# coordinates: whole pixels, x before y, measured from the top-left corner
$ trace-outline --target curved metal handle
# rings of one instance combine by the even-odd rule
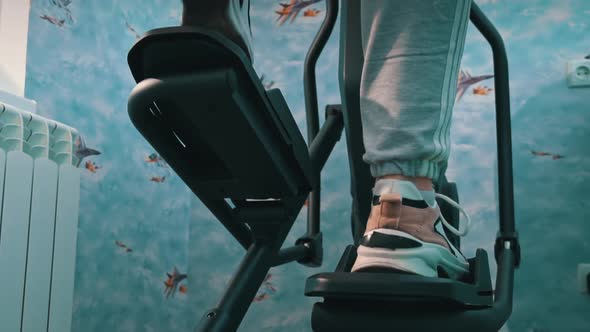
[[[307,121],[308,145],[310,148],[319,131],[319,122],[317,92],[315,69],[317,61],[327,42],[333,30],[338,14],[338,0],[326,0],[326,15],[307,53],[304,65],[304,91]],[[320,176],[321,170],[314,167],[313,172],[317,172],[315,178],[317,182],[312,184],[315,189],[309,194],[308,207],[307,234],[311,236],[319,233],[320,227],[319,213],[320,193]]]

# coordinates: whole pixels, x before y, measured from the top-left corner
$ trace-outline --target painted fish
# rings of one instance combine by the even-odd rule
[[[263,293],[261,294],[256,296],[253,300],[253,302],[261,302],[269,298],[269,295],[267,293]]]
[[[65,20],[63,19],[59,19],[55,17],[46,15],[41,15],[40,18],[49,22],[54,25],[59,27],[63,27],[65,22]]]
[[[292,0],[288,3],[280,3],[281,8],[274,12],[280,16],[276,20],[279,26],[283,25],[291,17],[290,23],[292,23],[298,15],[300,11],[309,6],[322,0]]]
[[[76,167],[79,167],[83,159],[89,156],[96,155],[100,155],[101,153],[100,151],[93,149],[87,147],[82,137],[78,136],[75,141],[75,151],[74,153],[77,159],[77,162]]]
[[[175,266],[172,273],[166,273],[167,277],[168,277],[166,281],[164,281],[165,288],[164,291],[166,298],[173,297],[178,287],[179,283],[183,280],[187,278],[187,274],[178,273],[180,272],[178,270]]]
[[[91,172],[92,173],[96,173],[97,170],[101,168],[93,162],[91,161],[86,161],[85,166],[85,168]]]
[[[304,12],[304,17],[316,17],[320,12],[320,10],[316,9],[310,9],[312,8],[308,9]]]
[[[470,86],[481,81],[494,77],[491,75],[471,76],[469,72],[462,70],[460,70],[458,81],[456,94],[456,98],[455,102],[458,102]]]
[[[494,89],[484,86],[478,86],[473,89],[473,94],[478,95],[488,95]]]
[[[158,183],[162,183],[165,182],[166,176],[154,176],[150,178],[150,181]]]

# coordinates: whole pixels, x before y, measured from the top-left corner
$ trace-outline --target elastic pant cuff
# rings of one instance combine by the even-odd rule
[[[436,182],[443,174],[446,169],[446,163],[419,160],[411,161],[394,161],[396,160],[374,164],[370,164],[370,171],[373,177],[375,178],[387,175],[401,175],[411,177],[427,177],[432,179]]]

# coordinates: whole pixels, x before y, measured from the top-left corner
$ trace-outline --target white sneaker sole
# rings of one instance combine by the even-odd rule
[[[440,245],[424,242],[406,233],[395,230],[387,229],[376,229],[367,234],[377,231],[380,233],[394,235],[407,238],[421,243],[422,245],[417,248],[401,248],[393,250],[384,248],[373,248],[360,245],[357,251],[357,258],[350,272],[354,272],[360,269],[372,267],[382,267],[395,269],[428,277],[438,277],[438,266],[442,267],[449,275],[450,279],[458,279],[465,274],[469,272],[469,263],[462,258],[457,257],[451,253],[448,249]]]

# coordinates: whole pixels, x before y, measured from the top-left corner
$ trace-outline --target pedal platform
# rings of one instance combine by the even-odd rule
[[[130,119],[137,129],[200,199],[258,199],[296,197],[310,192],[317,176],[313,169],[307,146],[282,94],[278,88],[266,91],[244,52],[219,32],[191,27],[172,27],[151,30],[130,49],[128,60],[133,76],[138,83],[130,94],[128,108]]]
[[[340,260],[335,272],[315,274],[307,279],[304,295],[314,297],[324,297],[324,303],[345,302],[350,301],[357,302],[372,301],[398,303],[419,303],[426,306],[430,304],[439,306],[444,303],[447,307],[462,308],[484,308],[493,306],[493,290],[491,282],[487,253],[482,249],[478,249],[474,258],[469,259],[470,267],[470,273],[462,280],[426,277],[410,274],[374,272],[361,272],[351,273],[350,270],[356,259],[356,247],[349,244]]]

